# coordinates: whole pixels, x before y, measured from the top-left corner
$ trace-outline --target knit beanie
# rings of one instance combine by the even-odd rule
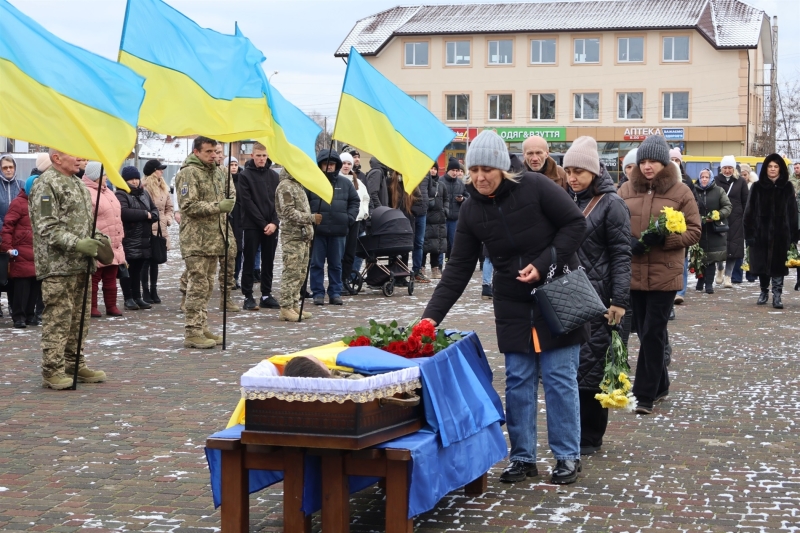
[[[136,167],[132,166],[126,166],[122,168],[121,173],[122,178],[127,182],[136,179],[142,179],[139,171]]]
[[[680,161],[682,162],[682,156],[681,152],[679,148],[671,148],[669,152],[670,159],[676,158]]]
[[[448,162],[447,169],[448,173],[451,170],[458,170],[461,168],[459,163],[457,159],[453,157],[451,157]]]
[[[38,153],[36,159],[36,168],[41,172],[43,172],[49,168],[52,164],[48,153]]]
[[[648,160],[657,161],[666,166],[670,163],[670,149],[664,137],[660,135],[652,135],[647,137],[637,149],[637,164],[639,164],[644,160]]]
[[[231,156],[222,162],[226,165],[224,166],[230,166],[232,162],[233,163],[237,163],[238,166],[239,162],[237,158]]]
[[[600,165],[599,154],[597,150],[597,143],[594,138],[587,136],[583,136],[576,139],[564,155],[562,168],[578,168],[586,170],[597,176],[600,174]]]
[[[736,166],[736,161],[734,156],[732,155],[727,155],[722,158],[722,159],[720,163],[720,168],[727,166],[729,166],[735,168]]]
[[[26,195],[29,195],[35,180],[40,176],[39,174],[35,174],[28,177],[25,183],[25,191]]]
[[[627,153],[622,162],[622,168],[623,172],[628,165],[632,164],[637,165],[637,150],[638,149],[634,148]]]
[[[491,130],[483,130],[470,144],[466,157],[465,166],[469,168],[480,166],[495,168],[506,171],[510,168],[510,159],[507,146],[505,142],[497,133]]]
[[[340,156],[342,163],[349,162],[351,165],[355,163],[354,162],[352,155],[346,152],[343,152]]]
[[[97,181],[100,177],[101,163],[94,161],[89,161],[85,169],[84,176],[93,181]]]

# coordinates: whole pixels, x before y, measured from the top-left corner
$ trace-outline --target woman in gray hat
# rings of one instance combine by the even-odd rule
[[[436,324],[440,324],[470,282],[484,243],[494,266],[493,287],[497,338],[500,351],[505,354],[507,427],[511,443],[510,462],[500,477],[501,482],[516,482],[538,475],[536,436],[537,393],[540,370],[546,397],[548,440],[556,461],[550,481],[557,484],[575,483],[580,469],[580,431],[577,371],[581,343],[587,340],[588,326],[557,337],[552,337],[531,295],[532,290],[542,285],[551,266],[551,246],[557,251],[557,272],[566,264],[573,270],[581,266],[576,253],[584,236],[586,222],[581,211],[565,190],[540,173],[526,172],[520,176],[509,174],[510,160],[505,142],[493,131],[485,130],[471,143],[466,160],[470,178],[466,187],[469,197],[461,204],[454,244],[448,264],[422,317]]]

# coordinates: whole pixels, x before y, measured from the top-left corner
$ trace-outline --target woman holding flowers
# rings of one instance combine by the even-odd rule
[[[618,191],[630,210],[632,235],[630,244],[632,253],[631,307],[640,341],[640,347],[633,390],[637,400],[636,413],[652,414],[654,403],[668,397],[669,383],[665,354],[668,319],[676,293],[683,285],[684,249],[698,242],[701,234],[698,206],[690,189],[684,184],[678,167],[670,163],[669,148],[663,136],[654,135],[646,138],[637,150],[637,166],[632,170],[629,181]],[[661,229],[652,230],[657,220]]]
[[[800,237],[798,229],[798,208],[794,190],[789,180],[789,173],[785,162],[779,154],[771,154],[765,158],[758,180],[752,187],[744,215],[745,238],[749,249],[749,260],[750,272],[759,277],[761,292],[757,304],[764,305],[768,302],[770,283],[772,283],[773,307],[777,309],[784,309],[781,300],[784,278],[788,274],[787,255],[791,245],[797,242]]]
[[[584,237],[586,224],[583,214],[565,191],[544,175],[532,172],[517,175],[509,174],[510,160],[505,142],[492,130],[483,130],[470,145],[466,159],[469,170],[468,198],[461,206],[454,244],[448,264],[422,317],[438,325],[469,285],[484,242],[494,266],[493,285],[493,301],[499,350],[505,355],[507,427],[511,444],[510,462],[499,479],[503,482],[516,482],[538,475],[536,437],[537,397],[540,368],[547,407],[548,442],[557,462],[550,479],[554,484],[575,483],[580,469],[580,431],[577,371],[581,343],[587,341],[587,326],[558,337],[552,337],[530,292],[544,283],[551,265],[551,246],[556,249],[556,271],[561,272],[565,264],[575,270],[580,264],[576,253]]]
[[[724,189],[717,184],[709,169],[703,169],[695,186],[699,211],[702,222],[701,235],[699,244],[705,255],[703,273],[698,273],[697,290],[702,291],[704,286],[707,294],[714,294],[713,286],[715,279],[715,265],[718,263],[722,264],[726,259],[728,247],[727,242],[727,233],[718,233],[715,227],[724,224],[732,212],[732,205]]]
[[[631,266],[630,235],[630,214],[624,201],[618,196],[612,179],[600,162],[595,139],[588,137],[577,138],[564,156],[563,165],[567,175],[568,191],[577,205],[583,212],[587,222],[585,237],[578,251],[579,258],[593,287],[609,310],[608,315],[590,323],[591,333],[588,341],[581,345],[579,366],[577,376],[579,389],[581,430],[580,447],[582,455],[594,454],[601,448],[608,421],[608,410],[595,397],[604,378],[607,352],[611,346],[612,326],[620,324],[629,306]]]

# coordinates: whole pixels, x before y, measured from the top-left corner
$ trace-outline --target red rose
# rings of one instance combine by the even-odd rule
[[[397,341],[398,344],[396,353],[401,356],[406,357],[409,355],[410,351],[407,343],[399,341]]]
[[[409,354],[416,354],[420,351],[422,347],[422,343],[420,337],[416,336],[411,336],[408,340],[406,344],[408,348]]]
[[[402,343],[399,341],[394,341],[390,343],[384,348],[384,350],[394,354],[398,354],[399,356],[399,347]]]
[[[413,327],[412,332],[413,335],[424,336],[429,338],[434,339],[436,335],[436,331],[434,326],[427,320],[423,320]]]
[[[355,343],[354,346],[370,346],[371,344],[369,337],[365,336],[361,336],[354,340]]]
[[[434,348],[433,344],[429,343],[425,343],[427,344],[424,344],[421,351],[421,355],[424,356],[432,356],[434,353]]]

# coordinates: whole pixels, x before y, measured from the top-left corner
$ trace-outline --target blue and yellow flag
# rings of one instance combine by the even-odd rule
[[[203,28],[161,0],[128,0],[118,60],[146,78],[145,87],[147,94],[141,109],[139,125],[156,132],[178,136],[201,135],[227,142],[273,135],[270,114],[264,95],[260,73],[264,57],[242,34],[227,35]]]
[[[406,94],[369,64],[355,49],[351,48],[336,124],[333,134],[335,139],[349,143],[375,156],[385,165],[403,175],[404,188],[410,193],[425,177],[445,146],[455,137],[455,133],[425,108]]]
[[[0,105],[0,135],[46,146],[74,156],[102,161],[111,180],[117,187],[129,190],[118,170],[136,143],[138,113],[144,97],[143,80],[128,68],[63,41],[52,34],[4,0],[0,0]]]

